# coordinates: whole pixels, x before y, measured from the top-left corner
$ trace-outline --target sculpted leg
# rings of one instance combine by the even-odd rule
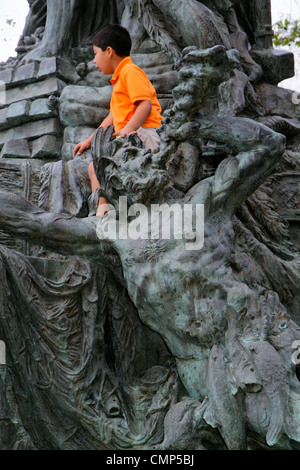
[[[80,7],[79,9],[80,0],[67,0],[63,1],[57,0],[47,0],[47,16],[44,35],[41,44],[24,57],[24,61],[35,60],[41,60],[42,58],[56,56],[63,56],[69,53],[73,32],[76,27],[80,13]]]
[[[225,45],[225,41],[219,29],[212,11],[199,2],[194,0],[167,0],[153,0],[153,2],[163,13],[166,17],[179,31],[187,45],[193,45],[204,49],[219,44]]]
[[[91,162],[88,169],[89,174],[91,183],[91,188],[93,193],[95,190],[100,189],[100,185],[97,178],[95,174],[93,163],[94,162]],[[98,216],[102,216],[106,214],[111,208],[110,207],[107,203],[107,201],[104,197],[100,197],[99,199],[97,212],[96,215]]]
[[[202,400],[207,395],[206,378],[208,358],[208,351],[206,355],[205,352],[202,357],[195,358],[191,359],[177,359],[176,362],[177,369],[179,376],[184,384],[185,387],[188,392],[190,397],[196,400]]]

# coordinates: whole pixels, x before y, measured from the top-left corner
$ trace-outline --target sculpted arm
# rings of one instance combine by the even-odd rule
[[[64,214],[49,213],[35,206],[25,199],[12,193],[0,191],[0,228],[6,232],[18,238],[24,239],[30,242],[41,244],[46,248],[65,255],[75,255],[89,258],[96,257],[105,259],[105,254],[114,252],[108,241],[104,240],[99,240],[96,233],[96,226],[93,218],[87,219],[79,219],[75,217]]]
[[[282,135],[251,119],[230,117],[225,119],[220,117],[210,117],[201,119],[199,132],[200,136],[220,142],[228,144],[232,151],[232,155],[222,161],[217,168],[212,184],[212,202],[215,207],[221,207],[228,211],[232,212],[258,188],[263,183],[270,173],[273,167],[284,151],[285,147],[285,137]]]

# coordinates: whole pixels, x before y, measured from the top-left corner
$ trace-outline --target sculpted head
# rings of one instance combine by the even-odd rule
[[[168,173],[165,169],[159,168],[153,164],[153,157],[150,151],[143,148],[143,145],[139,138],[134,134],[129,135],[124,138],[110,139],[114,128],[109,128],[104,131],[100,127],[95,134],[92,145],[92,149],[95,171],[102,190],[109,202],[115,206],[117,205],[119,197],[126,195],[130,204],[139,203],[147,204],[149,201],[160,197],[171,183]]]

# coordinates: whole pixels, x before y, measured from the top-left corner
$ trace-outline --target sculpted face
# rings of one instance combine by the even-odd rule
[[[146,204],[148,201],[160,196],[170,184],[170,178],[166,170],[154,167],[150,150],[144,149],[140,140],[135,134],[113,140],[104,145],[98,168],[95,164],[96,173],[101,187],[107,196],[107,198],[113,205],[117,205],[119,197],[126,194],[128,199],[128,204],[138,203],[142,203]]]

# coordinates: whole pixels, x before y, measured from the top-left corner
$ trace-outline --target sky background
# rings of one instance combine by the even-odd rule
[[[15,57],[16,55],[15,50],[19,38],[22,33],[26,16],[29,10],[29,8],[27,0],[0,0],[0,61],[6,61],[10,56]],[[300,0],[271,0],[272,10],[272,16],[273,24],[283,18],[300,19]],[[293,47],[285,47],[295,53],[296,72],[296,76],[281,83],[280,85],[295,90],[300,91],[300,48],[295,46]]]

